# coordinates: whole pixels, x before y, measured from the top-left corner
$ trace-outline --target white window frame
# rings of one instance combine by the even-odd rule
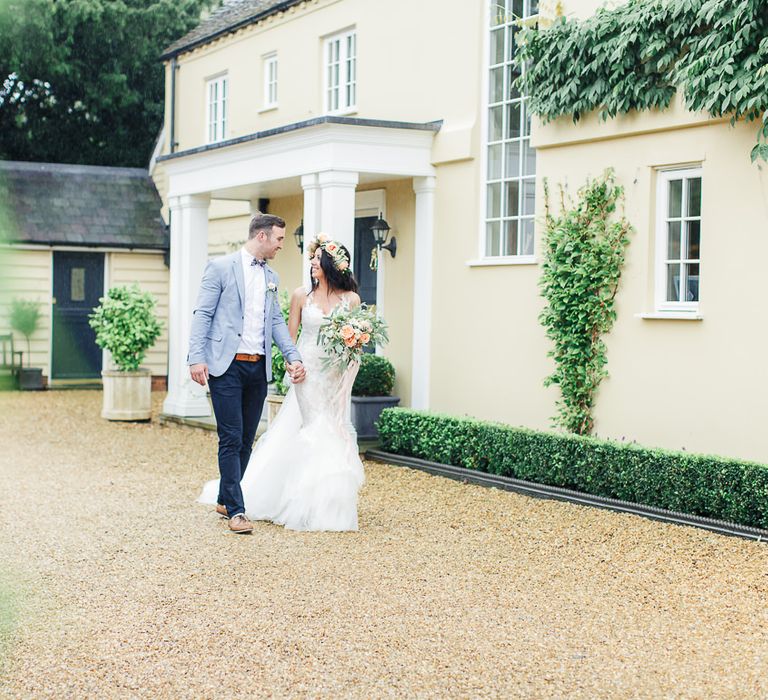
[[[481,188],[478,245],[479,258],[466,264],[474,266],[536,264],[535,216],[537,181],[535,164],[531,173],[524,168],[524,157],[530,149],[530,119],[526,111],[527,103],[525,96],[514,98],[507,94],[508,72],[510,49],[511,31],[503,28],[497,31],[505,32],[502,62],[490,64],[491,35],[494,27],[512,26],[516,20],[512,10],[519,2],[510,0],[489,0],[486,4],[486,17],[496,19],[485,27],[483,53],[482,150],[480,161]],[[519,146],[517,174],[506,175],[505,155],[500,162],[502,170],[498,178],[489,178],[490,116],[491,105],[502,110],[501,140],[494,140],[493,144],[505,152],[510,144],[517,142]],[[516,251],[512,254],[502,256],[505,221],[516,221],[518,226]],[[521,124],[519,137],[507,139],[507,115],[512,104],[519,105]],[[518,211],[516,215],[506,216],[505,190],[508,182],[518,182]],[[500,216],[488,216],[488,192],[490,184],[498,184],[502,191]],[[493,102],[490,101],[491,71],[494,66],[502,71],[502,98]],[[488,224],[498,222],[500,247],[496,252],[488,251]],[[533,213],[523,214],[525,183],[533,183]],[[528,250],[521,250],[524,221],[532,228],[532,247]],[[528,21],[538,16],[540,9],[531,13],[533,0],[522,0],[523,17]]]
[[[357,84],[356,79],[357,69],[356,30],[352,29],[326,37],[323,42],[323,106],[325,114],[347,114],[357,111]]]
[[[685,230],[684,222],[696,220],[703,222],[702,214],[704,207],[704,181],[701,166],[691,167],[690,166],[657,170],[656,205],[655,268],[654,274],[655,278],[655,309],[659,314],[670,313],[698,315],[701,296],[701,249],[704,227],[700,224],[699,257],[696,259],[684,257],[687,241],[681,233],[680,264],[695,263],[699,265],[699,289],[697,301],[668,301],[666,297],[667,283],[668,246],[667,225],[670,220],[681,220],[681,231]],[[671,180],[683,180],[682,193],[681,217],[668,217],[669,184]],[[688,216],[688,181],[693,178],[701,178],[701,199],[699,217]],[[681,287],[685,286],[681,277]]]
[[[206,119],[206,143],[215,143],[225,140],[227,135],[228,109],[229,90],[227,74],[222,74],[207,79],[205,89]]]
[[[263,56],[263,110],[277,108],[278,106],[278,60],[276,51]]]

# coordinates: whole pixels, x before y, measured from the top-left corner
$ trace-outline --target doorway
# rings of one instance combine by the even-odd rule
[[[51,379],[83,379],[100,377],[102,366],[102,351],[95,343],[95,333],[88,324],[88,317],[104,292],[104,254],[54,251],[53,258],[53,318]]]

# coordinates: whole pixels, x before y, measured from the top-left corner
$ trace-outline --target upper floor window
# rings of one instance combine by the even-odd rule
[[[694,312],[698,309],[700,278],[701,212],[702,200],[702,175],[701,168],[659,171],[657,189],[656,282],[656,305],[658,311],[687,311]]]
[[[207,142],[212,143],[223,140],[226,136],[226,131],[228,115],[227,105],[228,93],[228,80],[226,75],[207,80],[206,89],[207,100],[206,123]]]
[[[273,53],[264,57],[263,62],[263,81],[264,91],[263,100],[264,108],[276,107],[278,100],[278,66],[277,55]]]
[[[356,106],[356,34],[353,30],[326,38],[324,45],[325,67],[325,112],[330,113],[354,110]]]
[[[484,256],[532,256],[534,251],[535,184],[536,154],[530,143],[530,115],[527,108],[525,96],[521,95],[513,84],[520,74],[513,62],[516,46],[515,37],[519,28],[515,24],[516,20],[538,15],[538,0],[490,0],[489,52],[487,92],[487,122],[485,190],[485,223]]]

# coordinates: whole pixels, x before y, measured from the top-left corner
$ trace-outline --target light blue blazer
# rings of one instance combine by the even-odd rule
[[[244,318],[243,307],[245,295],[241,254],[239,250],[235,253],[210,260],[204,272],[197,302],[193,315],[187,364],[207,363],[211,376],[220,376],[225,372],[233,360],[241,340]],[[273,340],[288,362],[300,361],[301,357],[292,341],[280,309],[278,297],[278,275],[266,264],[264,270],[266,285],[265,304],[263,308],[267,381],[271,381],[271,349]]]

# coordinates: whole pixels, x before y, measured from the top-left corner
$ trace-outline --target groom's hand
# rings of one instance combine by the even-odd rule
[[[202,363],[190,365],[190,373],[192,380],[204,387],[207,383],[209,374],[207,364]]]
[[[297,361],[297,362],[286,364],[286,369],[291,377],[292,383],[296,384],[304,381],[306,373],[303,363]]]

